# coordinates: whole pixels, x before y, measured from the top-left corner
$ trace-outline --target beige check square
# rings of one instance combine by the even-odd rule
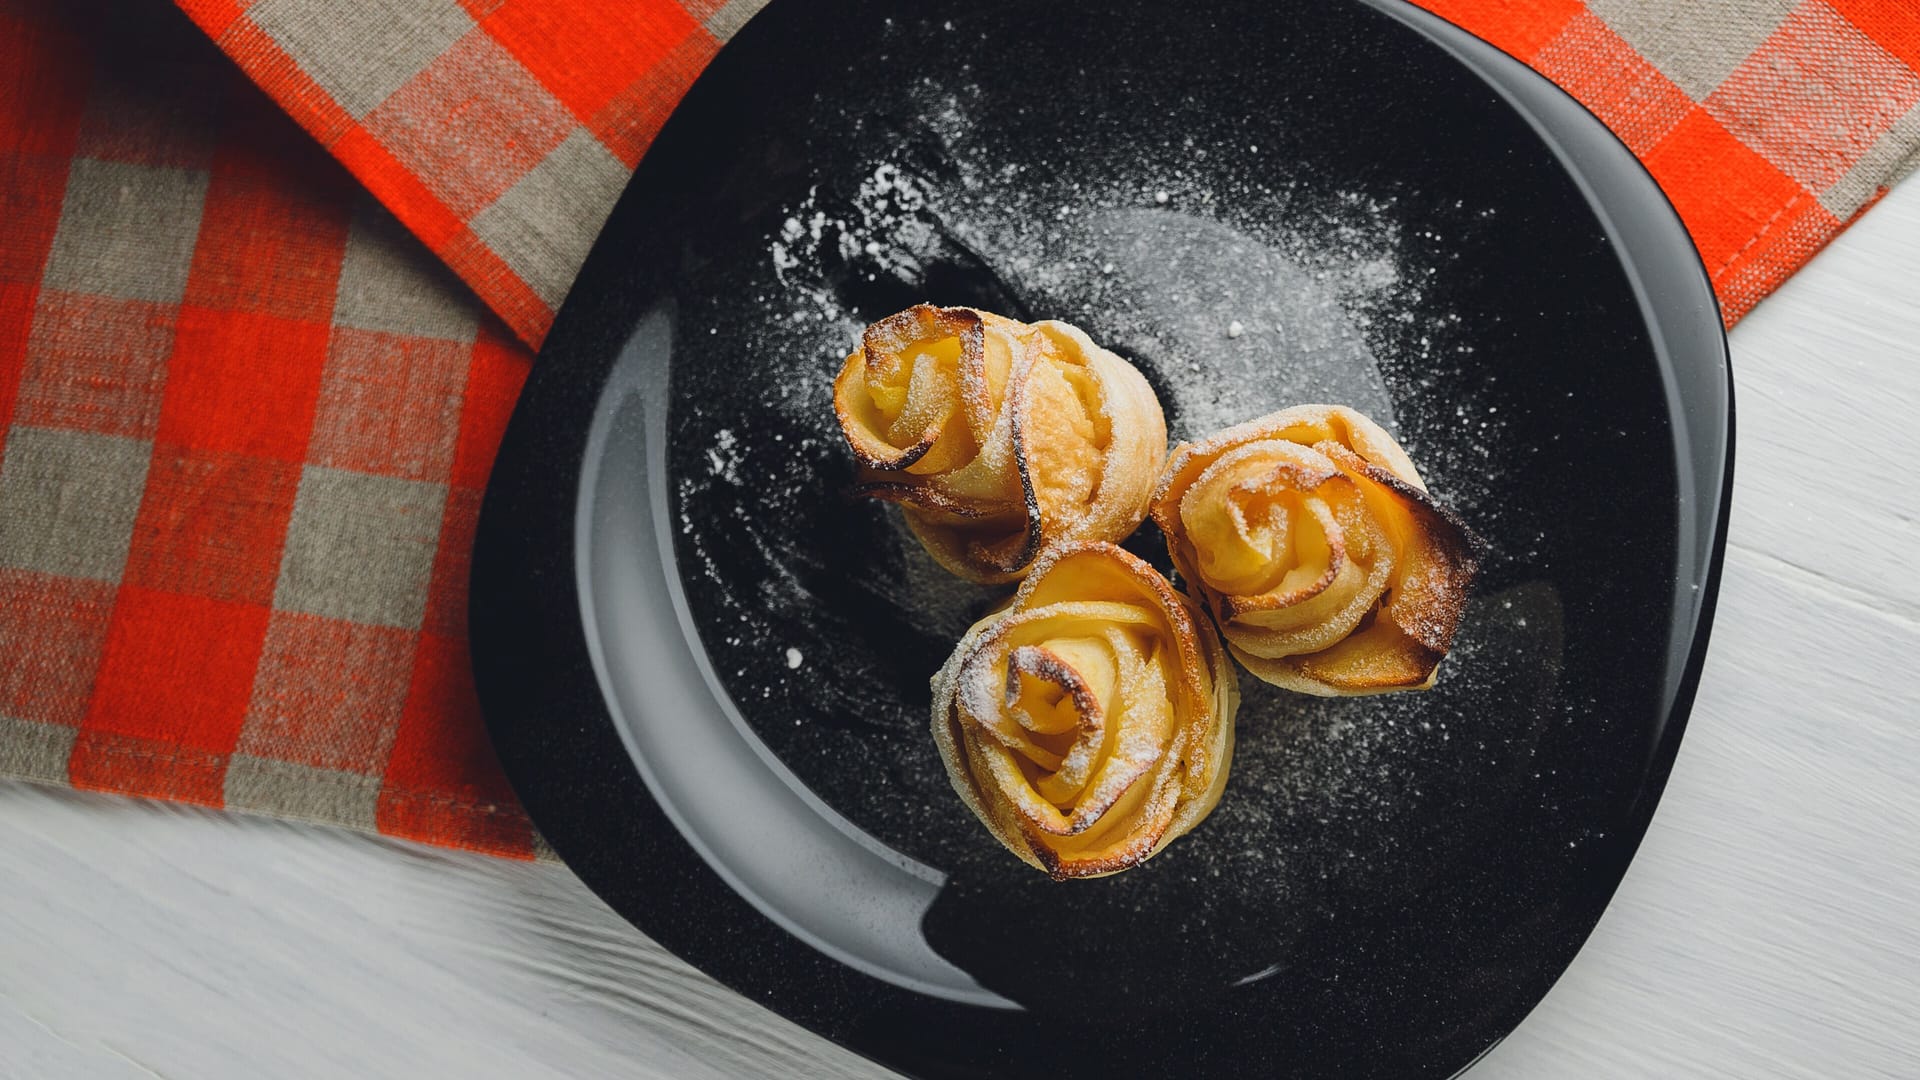
[[[1737,5],[1718,0],[1588,0],[1588,9],[1605,22],[1696,102],[1704,99],[1756,49],[1795,7],[1795,0],[1745,0]]]
[[[755,14],[765,6],[768,0],[681,0],[681,6],[691,15],[702,22],[707,31],[722,41],[729,39]]]
[[[237,752],[227,763],[224,779],[224,804],[226,808],[297,820],[323,822],[371,832],[376,830],[380,779],[359,773],[321,768]]]
[[[629,176],[629,171],[586,130],[576,130],[508,192],[472,220],[473,231],[503,258],[549,307],[559,307],[579,268]],[[567,213],[555,213],[555,207],[568,207]]]
[[[275,608],[372,625],[418,629],[424,612],[446,493],[446,486],[309,465],[304,470],[288,529],[275,600]]]
[[[83,716],[101,660],[115,596],[113,584],[29,571],[0,568],[0,642],[5,643],[5,663],[0,664],[0,717],[34,727],[20,730],[43,739],[42,726],[78,726]],[[0,736],[0,746],[10,740]]]
[[[64,784],[69,781],[68,764],[77,735],[77,729],[69,726],[24,721],[0,715],[0,775],[50,783]]]
[[[0,466],[0,567],[118,583],[123,573],[151,455],[151,442],[115,436],[15,425],[10,432]]]
[[[333,321],[336,326],[464,342],[473,341],[483,309],[476,298],[440,261],[432,257],[392,214],[370,198],[361,198],[355,209],[340,274]]]
[[[177,303],[183,297],[208,182],[204,171],[78,158],[72,162],[62,216],[44,272],[43,287],[161,303]]]
[[[309,77],[355,118],[362,118],[474,26],[470,17],[455,0],[287,0],[259,0],[248,8],[249,19],[282,47]]]

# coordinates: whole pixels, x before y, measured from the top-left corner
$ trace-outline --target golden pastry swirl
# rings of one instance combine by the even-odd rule
[[[855,492],[900,503],[911,530],[937,562],[963,578],[985,584],[1013,581],[1025,573],[1042,546],[1058,540],[1121,540],[1140,524],[1167,448],[1165,421],[1156,397],[1139,371],[1066,323],[1048,320],[1030,325],[972,309],[919,305],[870,325],[834,382],[834,410],[860,467]]]
[[[1147,563],[1109,543],[1074,542],[1046,548],[1008,606],[974,625],[933,681],[932,730],[955,790],[992,833],[1018,857],[1060,880],[1109,874],[1137,865],[1198,824],[1216,806],[1228,774],[1238,693],[1232,666],[1199,611]]]
[[[1154,495],[1152,512],[1183,580],[1211,608],[1234,655],[1258,678],[1288,689],[1327,697],[1430,687],[1460,621],[1477,565],[1476,540],[1458,519],[1432,501],[1405,451],[1373,421],[1346,407],[1313,405],[1289,408],[1176,449]]]

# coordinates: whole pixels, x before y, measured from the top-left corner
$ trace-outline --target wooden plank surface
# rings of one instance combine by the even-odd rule
[[[1912,674],[1920,632],[1920,181],[1897,191],[1734,332],[1739,476],[1720,613],[1696,711],[1665,800],[1637,862],[1591,942],[1540,1008],[1473,1073],[1475,1080],[1554,1078],[1909,1078],[1920,1074],[1920,695]],[[882,1071],[717,986],[636,934],[558,867],[514,865],[323,829],[0,783],[0,1077],[391,1077],[880,1078]]]

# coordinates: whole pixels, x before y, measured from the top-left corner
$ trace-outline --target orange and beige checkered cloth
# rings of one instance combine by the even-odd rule
[[[505,785],[480,728],[463,639],[466,565],[481,490],[521,380],[605,214],[679,95],[764,0],[177,0],[0,0],[0,775],[307,818],[525,858],[539,843]],[[1420,0],[1560,83],[1615,129],[1665,187],[1697,241],[1730,321],[1739,318],[1915,164],[1920,131],[1920,2],[1894,0]]]

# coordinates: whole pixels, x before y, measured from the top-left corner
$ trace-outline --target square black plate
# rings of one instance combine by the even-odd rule
[[[1731,396],[1717,308],[1679,222],[1630,154],[1568,98],[1488,47],[1410,8],[1299,2],[902,4],[781,0],[755,19],[696,84],[634,176],[557,322],[508,430],[482,515],[472,590],[473,651],[488,723],[510,777],[545,836],[584,880],[641,929],[744,993],[889,1065],[926,1076],[1170,1075],[1450,1076],[1484,1053],[1544,994],[1593,927],[1645,829],[1677,746],[1706,638],[1730,477]],[[1074,321],[1147,372],[1180,439],[1304,400],[1355,404],[1399,433],[1433,488],[1494,545],[1479,593],[1435,691],[1345,702],[1301,699],[1247,679],[1228,794],[1207,822],[1141,869],[1057,886],[999,850],[951,794],[926,732],[927,677],[997,593],[956,584],[934,570],[887,509],[839,500],[850,471],[825,394],[860,324],[920,299]]]

